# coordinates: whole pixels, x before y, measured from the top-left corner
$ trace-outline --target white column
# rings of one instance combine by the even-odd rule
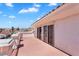
[[[42,29],[41,34],[41,39],[43,42],[44,38],[44,29],[45,28],[41,27],[41,31]]]

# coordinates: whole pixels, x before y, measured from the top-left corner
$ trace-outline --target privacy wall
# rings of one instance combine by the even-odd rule
[[[73,15],[73,16],[65,18],[66,19],[62,19],[60,20],[55,22],[54,29],[55,38],[54,36],[55,39],[55,47],[56,47],[72,55],[79,55],[79,15]]]

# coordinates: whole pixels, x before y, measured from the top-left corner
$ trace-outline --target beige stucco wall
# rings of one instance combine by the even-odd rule
[[[79,55],[79,15],[74,15],[76,16],[69,17],[60,21],[56,21],[55,24],[54,29],[55,33],[54,31],[55,37],[55,46],[60,49],[72,55]]]
[[[55,36],[54,34],[55,38],[54,40],[55,42],[55,46],[60,49],[72,55],[79,55],[79,45],[78,47],[79,43],[79,9],[78,11],[79,7],[79,4],[75,4],[77,3],[73,4],[72,3],[70,4],[66,4],[62,6],[53,12],[52,12],[43,18],[41,18],[43,19],[39,21],[34,24],[33,23],[33,27],[35,27],[36,28],[41,26],[42,27],[46,25],[49,25],[54,24],[55,25],[54,28],[54,32]],[[43,36],[44,36],[42,31],[41,37],[42,36],[42,40],[45,38]],[[43,28],[42,29],[43,31]]]
[[[34,35],[37,39],[37,29],[38,28],[34,29]]]

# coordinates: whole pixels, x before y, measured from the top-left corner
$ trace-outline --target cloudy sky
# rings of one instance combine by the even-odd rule
[[[30,27],[32,23],[33,23],[37,20],[39,19],[50,11],[54,9],[59,5],[62,5],[59,3],[0,3],[0,28],[11,28],[13,26],[17,28],[18,27],[22,28],[26,28]]]

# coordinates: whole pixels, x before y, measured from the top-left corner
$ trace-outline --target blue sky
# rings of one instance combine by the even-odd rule
[[[57,7],[57,6],[61,4],[59,3],[0,3],[0,28],[11,28],[12,26],[17,28],[18,27],[23,28],[27,28],[31,26],[31,24],[32,24],[46,14]]]

